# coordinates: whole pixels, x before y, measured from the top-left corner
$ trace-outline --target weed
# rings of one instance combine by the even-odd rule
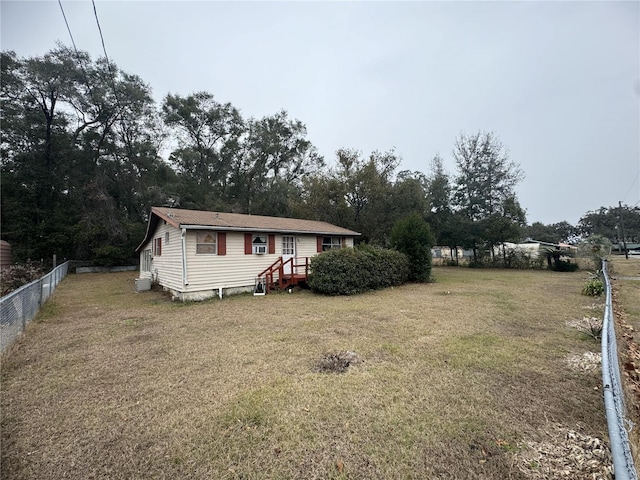
[[[592,279],[588,280],[584,286],[582,290],[583,295],[596,297],[601,295],[604,291],[604,283],[601,279],[595,278],[596,279]]]

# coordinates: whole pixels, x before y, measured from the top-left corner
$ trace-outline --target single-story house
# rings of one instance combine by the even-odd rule
[[[558,244],[536,240],[529,238],[527,238],[524,242],[517,244],[516,247],[536,255],[536,256],[545,255],[552,251],[559,251],[563,254],[570,255],[575,255],[578,250],[576,246],[565,243],[558,243]]]
[[[140,259],[140,279],[148,279],[157,283],[179,300],[199,300],[218,295],[251,291],[262,293],[278,282],[280,287],[307,280],[309,258],[329,249],[353,247],[355,238],[359,233],[326,222],[288,218],[180,209],[165,207],[152,207],[145,237],[137,249]]]

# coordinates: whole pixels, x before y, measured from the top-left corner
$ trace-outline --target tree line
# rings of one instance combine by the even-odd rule
[[[167,94],[159,105],[153,99],[150,87],[139,76],[122,71],[112,62],[60,45],[41,56],[22,58],[11,52],[2,52],[0,77],[2,238],[12,244],[15,260],[49,258],[54,252],[57,256],[106,264],[122,263],[134,257],[134,249],[143,237],[151,206],[163,206],[325,220],[362,233],[362,241],[387,247],[394,224],[411,214],[418,214],[429,223],[437,244],[468,247],[480,255],[493,245],[529,236],[543,240],[557,241],[602,230],[619,235],[608,209],[588,213],[575,228],[565,222],[550,226],[539,224],[527,225],[525,213],[515,194],[515,187],[525,177],[520,167],[510,160],[498,137],[489,131],[460,135],[452,148],[457,172],[450,175],[437,155],[426,166],[427,173],[401,169],[401,157],[393,150],[365,153],[349,148],[338,149],[330,167],[307,137],[306,126],[283,110],[261,118],[245,118],[233,104],[219,102],[211,93]],[[639,236],[640,214],[637,208],[622,207],[629,235]]]

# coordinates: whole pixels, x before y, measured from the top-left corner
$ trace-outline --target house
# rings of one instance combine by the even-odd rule
[[[519,249],[525,250],[537,256],[546,255],[551,252],[558,251],[563,255],[574,256],[577,254],[577,247],[566,243],[558,243],[558,244],[536,240],[528,238],[523,242],[516,245]]]
[[[276,285],[281,288],[307,281],[309,258],[325,250],[336,248],[352,247],[359,233],[325,222],[299,219],[179,209],[166,207],[152,207],[145,238],[137,249],[140,259],[140,279],[156,282],[178,300],[199,300],[218,295],[246,292],[265,293]]]

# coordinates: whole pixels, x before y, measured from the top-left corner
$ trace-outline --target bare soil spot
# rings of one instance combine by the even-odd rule
[[[355,365],[362,362],[362,360],[356,352],[346,350],[337,352],[324,354],[317,362],[315,366],[316,371],[324,373],[345,373],[351,365]]]

